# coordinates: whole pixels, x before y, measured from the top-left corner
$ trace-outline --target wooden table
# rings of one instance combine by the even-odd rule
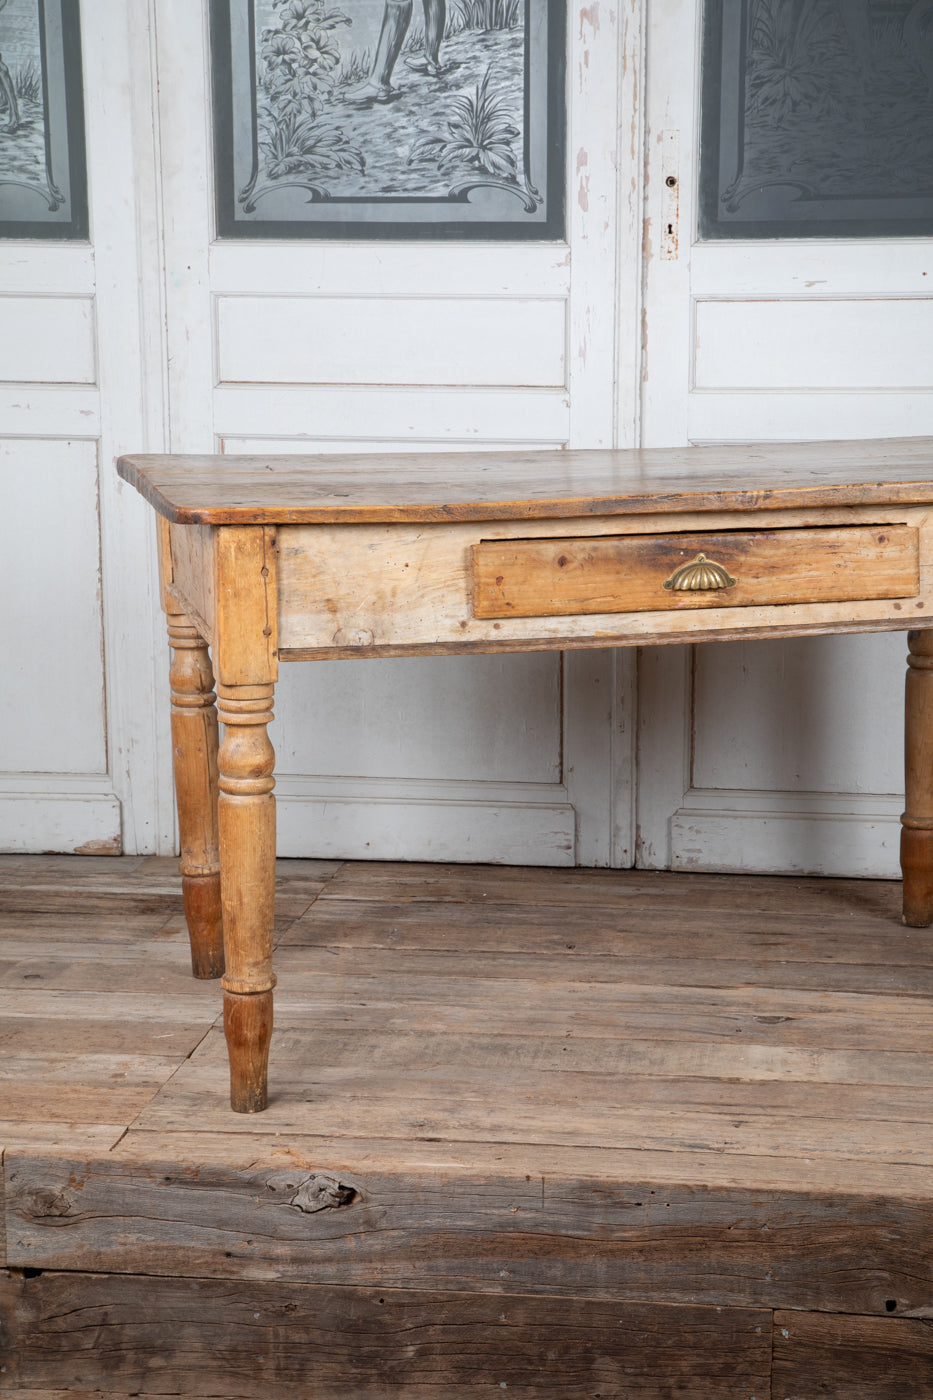
[[[596,647],[889,630],[908,630],[906,710],[906,802],[901,845],[905,923],[925,927],[933,917],[933,439],[664,450],[314,457],[126,456],[117,468],[159,512],[163,598],[171,649],[172,728],[184,898],[195,976],[222,978],[233,1110],[252,1113],[265,1108],[273,997],[272,948],[275,856],[274,753],[267,734],[279,661]],[[218,715],[226,730],[218,750]]]

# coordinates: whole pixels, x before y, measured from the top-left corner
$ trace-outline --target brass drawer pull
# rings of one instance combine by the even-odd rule
[[[729,574],[723,566],[708,559],[704,553],[699,553],[693,561],[678,568],[664,583],[664,589],[679,591],[703,591],[723,589],[735,585],[738,580]]]

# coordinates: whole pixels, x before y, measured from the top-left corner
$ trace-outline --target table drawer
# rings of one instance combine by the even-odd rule
[[[524,539],[480,542],[472,548],[473,616],[491,619],[555,615],[674,610],[915,597],[919,590],[918,531],[907,525],[870,525],[858,527],[786,529],[767,531]]]

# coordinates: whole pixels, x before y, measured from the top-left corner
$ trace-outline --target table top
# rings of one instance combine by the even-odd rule
[[[289,524],[469,521],[584,517],[598,515],[933,503],[933,437],[658,449],[286,456],[130,455],[119,458],[118,470],[164,518],[179,524]]]

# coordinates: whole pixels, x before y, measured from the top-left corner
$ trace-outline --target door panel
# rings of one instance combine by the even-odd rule
[[[635,77],[623,76],[622,54],[634,45],[615,3],[580,13],[568,25],[568,163],[574,170],[566,239],[557,244],[370,242],[213,242],[206,9],[187,0],[157,0],[171,442],[173,451],[327,452],[606,445],[632,439],[637,404],[631,395],[620,405],[616,327],[618,192],[637,183],[638,147],[620,169],[617,119],[623,89],[634,102]],[[279,850],[283,854],[603,864],[631,859],[628,792],[615,802],[612,777],[628,770],[631,729],[618,720],[619,700],[632,674],[607,651],[579,660],[555,655],[419,659],[282,666],[272,738],[278,754]]]
[[[219,386],[214,395],[215,426],[221,450],[236,453],[395,450],[422,451],[517,450],[563,446],[568,436],[568,396],[566,390],[434,388],[428,396],[422,388],[370,386],[317,386],[273,387],[251,385],[238,387]],[[355,435],[347,436],[348,422],[354,423]]]
[[[96,383],[94,306],[93,299],[85,297],[19,296],[0,297],[0,320],[5,330],[0,342],[0,378],[25,383],[61,383],[92,384]]]
[[[561,770],[561,670],[558,657],[541,654],[331,662],[282,666],[276,700],[277,722],[270,733],[277,752],[280,854],[305,854],[311,838],[316,851],[367,858],[375,850],[396,858],[457,859],[563,864],[573,862],[576,820]]]
[[[217,298],[218,378],[221,383],[456,385],[565,387],[565,304],[563,299],[406,296],[285,298],[242,296]]]
[[[0,444],[0,492],[4,505],[0,521],[0,585],[4,597],[17,603],[3,618],[4,679],[0,692],[0,771],[30,773],[107,774],[103,670],[97,449],[95,443],[12,439]],[[65,701],[55,703],[66,676]],[[49,704],[55,704],[55,721],[50,723]]]
[[[921,389],[933,380],[933,338],[929,336],[930,304],[927,298],[863,298],[859,300],[697,299],[694,303],[695,321],[693,378],[694,390],[744,389],[783,390],[862,389]]]
[[[560,780],[560,678],[550,655],[543,653],[527,655],[390,659],[378,662],[345,660],[316,663],[306,679],[298,666],[283,666],[279,683],[280,719],[275,738],[279,762],[289,772],[361,777],[554,783]],[[507,704],[510,693],[521,697],[521,703]]]
[[[906,654],[904,635],[895,633],[879,637],[841,636],[757,643],[734,643],[697,648],[694,675],[694,720],[699,735],[721,735],[720,741],[695,744],[691,780],[695,789],[755,789],[778,792],[896,794],[902,782],[903,726],[890,716],[891,692],[897,688]],[[872,738],[861,753],[853,752],[860,729]],[[857,688],[847,683],[851,674],[861,677]],[[722,742],[730,735],[742,742]]]
[[[844,239],[699,242],[696,235],[700,23],[702,7],[682,0],[660,0],[648,8],[646,336],[642,421],[645,446],[933,434],[930,349],[933,336],[929,240]],[[897,635],[673,648],[643,655],[640,677],[639,860],[644,865],[684,868],[796,871],[889,876],[897,874],[898,818],[902,803],[902,688],[906,639]],[[674,216],[679,224],[676,240],[667,231]],[[676,204],[667,180],[675,176]]]
[[[0,621],[4,662],[0,699],[4,722],[0,772],[0,850],[105,853],[154,850],[172,838],[171,790],[161,779],[170,757],[167,714],[154,708],[155,674],[164,675],[163,629],[157,622],[153,580],[154,542],[150,513],[118,485],[112,459],[122,451],[161,448],[159,237],[154,212],[153,126],[146,7],[137,0],[96,0],[91,19],[84,5],[82,43],[90,235],[84,242],[0,241],[0,487],[4,504],[0,564],[8,605]],[[8,7],[0,21],[4,61],[18,69],[24,57],[15,29],[35,4]],[[6,159],[18,139],[15,131],[6,133]]]

